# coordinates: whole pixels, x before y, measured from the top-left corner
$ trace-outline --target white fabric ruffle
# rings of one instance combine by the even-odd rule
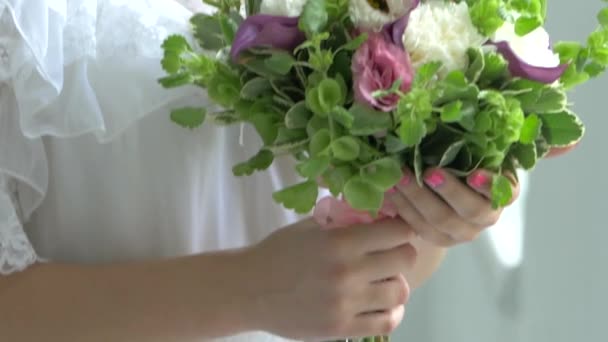
[[[156,81],[163,73],[159,63],[162,53],[160,46],[167,35],[177,33],[188,35],[189,25],[188,20],[192,13],[174,1],[164,0],[0,0],[0,179],[7,184],[16,183],[14,196],[3,191],[0,195],[17,199],[0,201],[0,274],[22,269],[32,262],[33,248],[28,244],[27,257],[11,257],[17,243],[22,251],[27,240],[20,227],[40,204],[46,193],[48,184],[47,162],[42,140],[43,136],[72,137],[89,133],[95,135],[100,143],[108,142],[123,132],[133,123],[171,103],[203,93],[197,89],[164,90]]]

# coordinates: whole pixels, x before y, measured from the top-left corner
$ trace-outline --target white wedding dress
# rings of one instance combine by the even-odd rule
[[[161,42],[170,33],[188,34],[188,20],[192,12],[173,0],[0,0],[0,275],[24,270],[33,263],[46,260],[85,263],[97,263],[170,257],[252,244],[264,238],[275,229],[295,220],[296,216],[272,202],[271,191],[297,180],[288,161],[282,161],[266,172],[247,178],[234,178],[231,172],[232,164],[245,160],[256,153],[259,142],[254,132],[238,127],[219,128],[208,126],[188,131],[170,122],[168,115],[171,108],[192,104],[205,104],[206,98],[199,89],[164,90],[155,81],[164,74],[160,68]],[[269,342],[286,340],[263,333],[252,333],[221,340],[232,342]]]

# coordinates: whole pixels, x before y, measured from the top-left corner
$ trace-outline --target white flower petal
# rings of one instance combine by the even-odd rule
[[[403,37],[404,45],[411,57],[412,63],[415,68],[429,62],[439,61],[443,63],[443,68],[439,71],[440,76],[444,76],[451,71],[464,69],[469,64],[466,52],[468,48],[482,46],[487,40],[478,31],[471,21],[467,4],[463,2],[457,4],[440,0],[430,0],[421,4],[411,13],[408,25]]]
[[[307,0],[263,0],[261,4],[261,9],[260,13],[263,14],[281,16],[295,17],[300,15]]]
[[[539,67],[546,67],[550,68],[560,66],[560,57],[550,49],[550,38],[548,33],[542,26],[523,36],[518,36],[515,32],[515,25],[510,22],[505,22],[496,32],[492,38],[492,42],[507,42],[512,51],[524,62],[532,66]]]

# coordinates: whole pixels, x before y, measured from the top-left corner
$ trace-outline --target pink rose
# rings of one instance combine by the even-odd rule
[[[379,98],[375,98],[371,95],[376,91],[389,89],[395,81],[400,79],[402,81],[400,89],[404,93],[408,92],[411,88],[414,72],[409,56],[402,48],[387,40],[383,34],[379,33],[370,33],[367,40],[354,55],[351,68],[353,73],[355,97],[357,101],[367,104],[379,110],[388,112],[394,110],[399,100],[399,96],[395,94],[390,95]]]

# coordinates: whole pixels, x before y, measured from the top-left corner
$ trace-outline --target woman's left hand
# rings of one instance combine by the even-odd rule
[[[466,242],[473,241],[484,230],[496,224],[500,217],[502,209],[494,210],[490,202],[492,180],[493,174],[484,170],[479,170],[471,174],[467,179],[466,185],[459,178],[442,169],[431,169],[426,171],[423,177],[426,186],[422,187],[418,185],[412,172],[404,169],[404,179],[388,197],[396,206],[399,214],[418,234],[423,239],[443,247],[447,247]],[[517,199],[520,191],[519,186],[513,177],[509,177],[512,181],[513,198],[511,203]]]

